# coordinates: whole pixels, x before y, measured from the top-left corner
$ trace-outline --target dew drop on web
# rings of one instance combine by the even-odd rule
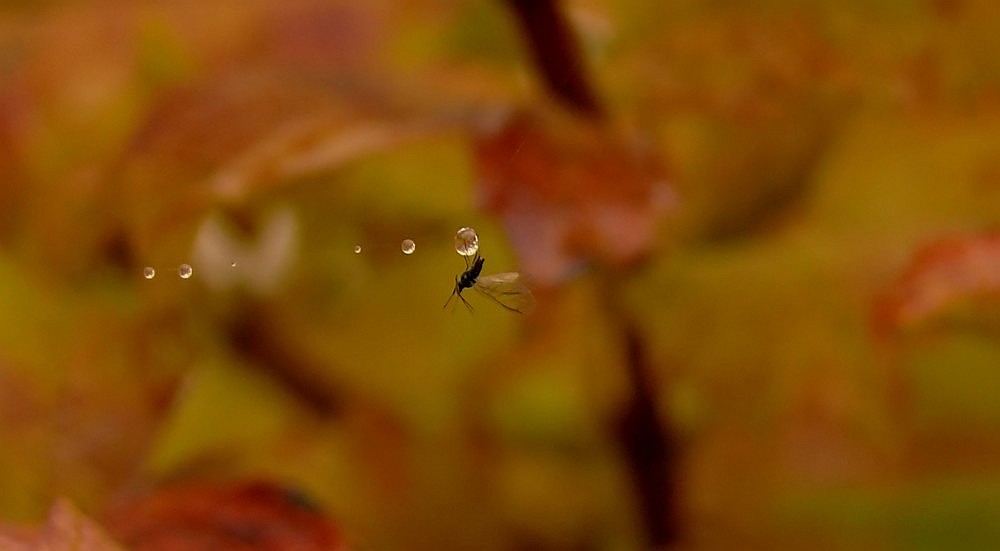
[[[456,232],[455,239],[455,249],[457,253],[463,256],[473,256],[477,253],[479,246],[479,241],[477,233],[473,228],[467,227],[463,227]]]
[[[152,279],[154,278],[156,273],[154,268],[149,266],[143,268],[143,277],[146,279]]]
[[[192,267],[188,264],[182,264],[178,269],[179,276],[183,279],[187,279],[191,277],[193,273]]]
[[[408,255],[412,254],[415,250],[416,245],[414,241],[410,239],[404,239],[401,244],[401,249],[403,253]]]

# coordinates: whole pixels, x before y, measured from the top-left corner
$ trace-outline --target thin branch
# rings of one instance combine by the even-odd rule
[[[342,392],[320,377],[325,367],[318,361],[308,357],[302,353],[303,348],[287,340],[281,330],[268,320],[272,319],[262,308],[250,307],[231,319],[227,327],[229,340],[236,351],[254,367],[270,376],[300,402],[321,417],[337,417],[344,406]]]
[[[677,481],[678,443],[659,419],[653,390],[654,386],[649,375],[650,367],[641,336],[635,327],[628,325],[622,329],[626,349],[627,374],[632,392],[631,398],[622,412],[616,428],[620,446],[628,463],[646,534],[650,544],[657,548],[676,543],[680,535]]]
[[[612,426],[613,432],[627,466],[637,504],[644,535],[649,546],[659,549],[678,544],[684,535],[681,520],[679,479],[680,445],[679,438],[658,412],[656,385],[652,365],[642,333],[630,314],[623,309],[620,294],[624,280],[620,273],[605,273],[602,279],[604,310],[615,327],[619,328],[630,395]]]
[[[509,8],[515,15],[525,35],[533,58],[541,77],[550,91],[560,100],[583,115],[598,118],[603,117],[603,109],[597,95],[592,87],[578,42],[556,0],[505,0]]]

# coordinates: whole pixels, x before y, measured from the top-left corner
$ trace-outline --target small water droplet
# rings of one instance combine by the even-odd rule
[[[403,253],[408,255],[412,254],[415,250],[416,245],[414,241],[410,239],[403,240],[401,245],[401,249]]]
[[[356,254],[360,254],[362,250],[362,249],[361,245],[355,245],[353,249],[354,253]]]
[[[192,267],[188,264],[182,264],[178,269],[179,276],[183,279],[187,279],[191,277],[193,273]]]
[[[456,232],[455,239],[455,249],[457,253],[463,256],[472,256],[477,253],[479,246],[479,239],[475,229],[468,227],[463,227]]]
[[[231,262],[231,267],[234,268],[238,265],[237,264],[234,260],[234,262]]]
[[[143,268],[143,277],[146,279],[152,279],[154,278],[156,273],[154,268],[149,266]]]

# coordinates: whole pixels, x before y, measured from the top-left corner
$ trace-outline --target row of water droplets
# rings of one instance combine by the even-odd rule
[[[414,241],[410,239],[404,239],[401,244],[401,250],[404,254],[409,255],[415,252],[416,245]],[[362,246],[358,244],[354,246],[353,251],[356,254],[360,254],[362,251]]]
[[[193,274],[193,269],[191,265],[185,263],[180,265],[177,270],[178,272],[178,276],[182,279],[189,279]],[[156,275],[156,269],[150,266],[143,267],[143,277],[146,279],[153,279]]]
[[[457,253],[463,256],[472,256],[476,254],[479,248],[479,239],[475,230],[470,227],[463,227],[456,232],[455,239],[455,249]],[[401,243],[401,250],[404,254],[409,255],[414,254],[416,247],[415,242],[411,239],[404,239]],[[181,279],[189,279],[193,274],[193,269],[191,265],[187,264],[181,264],[178,268],[178,274]],[[156,269],[150,266],[143,267],[143,277],[146,279],[153,279],[156,275]],[[353,249],[354,254],[360,254],[362,250],[361,244],[356,244]],[[231,267],[236,268],[236,263],[232,262]]]
[[[475,229],[468,227],[463,227],[456,232],[455,239],[455,249],[458,254],[465,256],[471,256],[475,255],[479,247],[479,239]],[[409,255],[414,253],[416,248],[415,242],[411,239],[404,239],[401,243],[401,250],[404,254]],[[358,244],[353,247],[354,254],[360,254],[362,251],[362,246]]]

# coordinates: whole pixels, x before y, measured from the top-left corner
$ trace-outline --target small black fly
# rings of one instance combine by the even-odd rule
[[[466,256],[466,263],[467,269],[459,276],[455,277],[455,286],[444,307],[448,306],[452,298],[457,296],[470,312],[474,311],[472,305],[462,296],[462,292],[466,289],[472,288],[491,299],[502,307],[510,311],[522,314],[530,313],[534,309],[535,301],[530,289],[522,281],[519,273],[514,272],[486,275],[480,275],[485,261],[477,252],[471,263]]]

